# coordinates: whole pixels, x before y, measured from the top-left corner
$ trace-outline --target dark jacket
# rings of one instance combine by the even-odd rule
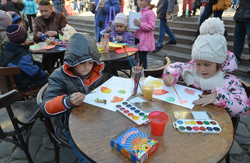
[[[65,27],[68,23],[65,16],[61,13],[53,12],[52,13],[49,19],[50,19],[50,21],[49,26],[47,26],[43,17],[41,16],[35,18],[34,21],[35,25],[34,29],[34,33],[33,38],[34,42],[41,42],[42,40],[42,39],[37,37],[37,33],[40,32],[44,33],[51,30],[54,31],[56,31],[62,35],[63,35],[63,32],[60,30]]]
[[[171,12],[169,13],[173,12],[173,8],[174,6],[175,0],[159,0],[157,4],[157,19],[163,20],[166,19],[166,12]]]
[[[248,0],[240,0],[239,7],[238,7],[234,16],[234,20],[237,21],[250,21],[250,1]]]
[[[21,69],[21,74],[17,75],[14,76],[14,78],[18,88],[23,91],[24,91],[32,87],[37,81],[42,81],[41,86],[45,84],[47,81],[47,74],[36,65],[33,62],[31,54],[29,52],[29,46],[27,45],[23,45],[17,44],[13,42],[10,42],[6,43],[1,56],[0,57],[0,65],[3,67],[8,67],[17,66]]]
[[[71,94],[76,92],[80,92],[84,94],[88,94],[92,90],[101,85],[104,81],[104,77],[102,73],[104,67],[104,63],[99,61],[100,55],[95,42],[88,34],[74,33],[71,37],[68,44],[65,54],[66,55],[64,59],[64,65],[52,73],[49,78],[48,87],[43,97],[43,102],[41,108],[41,110],[45,115],[50,116],[58,115],[58,120],[66,120],[68,117],[70,112],[73,107],[68,101]],[[89,59],[93,60],[94,62],[93,68],[88,76],[83,76],[77,75],[72,71],[73,67]],[[65,121],[60,124],[57,120],[57,125],[66,125]]]
[[[6,4],[2,6],[0,2],[0,9],[6,11],[13,11],[20,15],[20,10],[21,12],[24,8],[24,3],[19,1],[17,3],[13,3],[11,0],[7,0],[7,4]]]

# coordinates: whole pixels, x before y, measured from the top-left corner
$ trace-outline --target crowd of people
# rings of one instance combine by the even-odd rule
[[[65,2],[58,0],[42,0],[38,2],[34,0],[26,0],[22,2],[18,0],[1,0],[0,11],[0,66],[5,67],[18,66],[21,70],[21,74],[15,76],[17,87],[21,90],[26,90],[42,86],[48,82],[48,87],[44,95],[41,110],[46,116],[56,116],[58,120],[57,125],[64,128],[64,133],[72,148],[77,155],[80,162],[89,162],[78,150],[73,142],[68,129],[67,122],[71,109],[81,104],[87,94],[105,81],[104,63],[100,61],[100,54],[95,43],[100,41],[102,37],[107,38],[111,41],[121,43],[125,43],[138,46],[139,62],[141,63],[136,63],[134,57],[116,61],[119,64],[135,65],[140,64],[147,70],[147,56],[148,52],[158,52],[162,47],[165,37],[165,32],[170,37],[166,44],[177,44],[176,38],[173,32],[167,24],[167,15],[172,13],[177,2],[176,0],[159,0],[157,4],[157,17],[152,9],[156,6],[151,4],[151,0],[134,0],[133,4],[137,3],[142,18],[133,20],[134,25],[138,27],[134,34],[129,31],[127,17],[123,12],[124,0],[96,0],[92,1],[82,0],[77,0],[71,1],[79,13],[84,7],[89,9],[95,16],[95,39],[88,34],[74,33],[68,42],[67,48],[64,56],[50,55],[43,55],[42,64],[33,60],[29,49],[29,45],[43,41],[47,37],[52,37],[57,39],[64,34],[62,30],[68,23],[64,12]],[[200,17],[200,21],[196,36],[192,43],[192,60],[187,63],[176,62],[170,65],[165,69],[162,77],[165,85],[171,86],[179,80],[183,79],[186,84],[205,91],[207,94],[202,96],[197,100],[193,102],[196,105],[203,105],[213,104],[220,107],[224,107],[231,117],[239,117],[245,115],[249,109],[249,101],[245,90],[242,86],[242,82],[230,73],[236,71],[241,60],[241,55],[244,47],[246,35],[248,40],[248,45],[250,48],[250,0],[245,0],[237,1],[238,8],[234,17],[235,22],[234,41],[234,54],[227,50],[227,34],[222,18],[222,14],[230,5],[230,0],[209,0],[206,2],[201,0],[198,5],[204,5],[204,10]],[[186,16],[190,17],[193,9],[193,0],[183,0],[183,13],[182,18]],[[154,34],[156,18],[160,20],[159,27],[159,37],[156,45]],[[63,65],[54,71],[55,62],[59,57],[63,61]],[[33,40],[29,40],[27,31],[29,26],[29,32],[33,32]],[[28,22],[25,22],[23,14],[27,14]],[[186,9],[187,2],[189,6],[187,15]],[[39,9],[41,16],[36,16]],[[32,17],[34,20],[34,29],[32,25]],[[109,16],[110,11],[114,16]],[[208,17],[213,13],[213,18]],[[132,0],[128,3],[132,5]]]

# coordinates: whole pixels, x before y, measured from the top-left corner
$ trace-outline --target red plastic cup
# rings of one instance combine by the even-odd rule
[[[162,136],[164,132],[166,123],[168,122],[169,118],[167,114],[163,112],[159,111],[154,111],[150,113],[148,117],[149,117],[150,122],[151,126],[151,133],[156,136]]]

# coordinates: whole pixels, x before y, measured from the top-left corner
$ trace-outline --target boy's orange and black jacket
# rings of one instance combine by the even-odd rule
[[[65,51],[64,65],[58,69],[53,72],[49,78],[48,87],[45,92],[43,98],[43,102],[41,108],[43,114],[51,116],[58,115],[59,119],[66,119],[61,117],[63,116],[69,117],[68,116],[71,110],[74,106],[70,103],[69,98],[72,93],[79,92],[86,94],[100,85],[104,82],[104,77],[102,73],[104,67],[104,63],[99,61],[100,57],[95,41],[87,34],[76,33],[71,36],[66,52]],[[93,60],[94,64],[92,69],[89,75],[85,76],[76,75],[73,70],[73,67],[88,60]]]

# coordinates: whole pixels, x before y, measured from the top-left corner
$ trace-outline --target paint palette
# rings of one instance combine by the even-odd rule
[[[222,130],[218,123],[214,120],[208,119],[204,120],[186,119],[179,119],[174,122],[173,121],[173,126],[179,130],[180,132],[191,133],[220,133]]]
[[[129,102],[127,101],[125,101],[116,105],[117,110],[132,121],[138,125],[140,125],[145,124],[149,122],[149,119],[148,118],[149,112],[146,112],[133,105]]]

